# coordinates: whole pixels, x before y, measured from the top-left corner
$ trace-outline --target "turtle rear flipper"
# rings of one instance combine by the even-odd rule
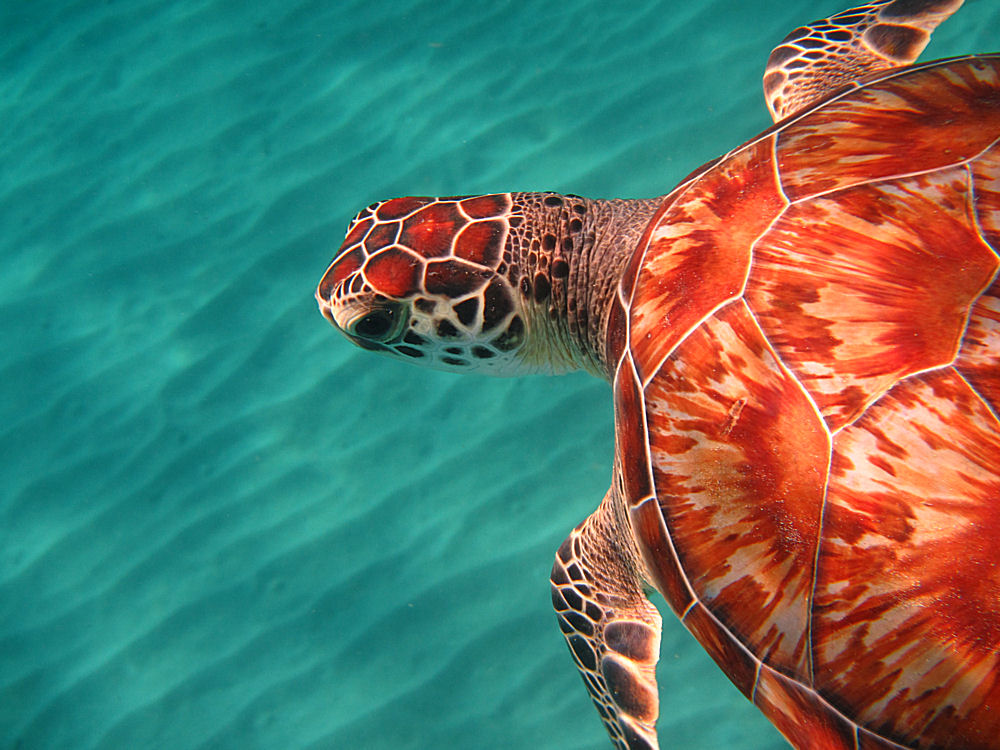
[[[763,85],[768,107],[775,122],[818,101],[824,97],[873,73],[913,63],[925,48],[934,29],[957,10],[965,0],[881,0],[849,9],[794,30],[771,53],[765,71]]]
[[[576,528],[562,544],[557,554],[551,577],[553,603],[563,632],[585,684],[616,747],[620,750],[656,750],[658,746],[655,724],[658,716],[658,698],[655,669],[659,654],[661,623],[660,614],[644,595],[639,571],[635,569],[636,555],[620,548],[631,535],[619,528],[615,510],[623,501],[615,495],[616,481],[595,513]]]

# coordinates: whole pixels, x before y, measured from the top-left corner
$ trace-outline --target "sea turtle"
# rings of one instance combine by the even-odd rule
[[[584,368],[611,381],[615,408],[615,458],[611,486],[596,512],[574,529],[559,549],[551,576],[552,600],[575,662],[617,748],[657,748],[658,697],[655,676],[661,619],[643,591],[653,586],[740,690],[799,748],[1000,748],[1000,53],[912,65],[936,26],[961,6],[961,0],[882,0],[848,10],[794,31],[770,55],[763,86],[776,125],[696,172],[667,195],[651,200],[593,200],[550,192],[442,198],[408,197],[375,203],[359,213],[316,292],[323,315],[361,347],[439,368],[502,374]]]

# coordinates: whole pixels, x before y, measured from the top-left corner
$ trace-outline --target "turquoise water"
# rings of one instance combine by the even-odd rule
[[[7,2],[0,11],[0,384],[0,748],[606,748],[605,738],[550,611],[547,577],[555,550],[570,528],[595,508],[609,481],[612,441],[608,387],[583,375],[502,380],[429,372],[353,349],[317,314],[311,292],[356,209],[385,196],[552,189],[602,197],[663,194],[690,170],[768,125],[758,81],[767,52],[794,25],[842,7],[834,2],[607,3],[307,2]],[[780,748],[784,744],[666,612],[661,665],[661,737],[682,748]],[[986,0],[972,0],[939,31],[926,57],[999,49],[1000,7]]]

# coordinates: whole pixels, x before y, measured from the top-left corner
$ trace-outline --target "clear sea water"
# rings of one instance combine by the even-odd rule
[[[758,81],[769,49],[798,23],[841,9],[837,2],[499,2],[311,0],[78,2],[33,1],[0,7],[0,749],[141,748],[299,749],[360,748],[602,749],[609,747],[550,611],[547,577],[554,552],[571,527],[595,509],[609,482],[612,445],[610,390],[586,375],[498,380],[425,371],[353,349],[317,314],[311,293],[356,209],[393,195],[552,189],[599,197],[663,194],[689,171],[769,125]],[[666,611],[661,664],[661,738],[679,748],[780,748],[783,742]],[[925,57],[1000,49],[1000,6],[991,0],[971,0],[938,33]]]

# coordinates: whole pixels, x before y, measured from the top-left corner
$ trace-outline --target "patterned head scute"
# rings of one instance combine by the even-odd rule
[[[390,353],[434,368],[463,371],[480,370],[500,374],[518,369],[519,355],[526,333],[519,301],[503,274],[503,255],[515,209],[509,193],[480,196],[443,198],[404,197],[373,204],[359,213],[349,228],[346,239],[317,287],[316,295],[322,314],[352,341],[363,348]]]

